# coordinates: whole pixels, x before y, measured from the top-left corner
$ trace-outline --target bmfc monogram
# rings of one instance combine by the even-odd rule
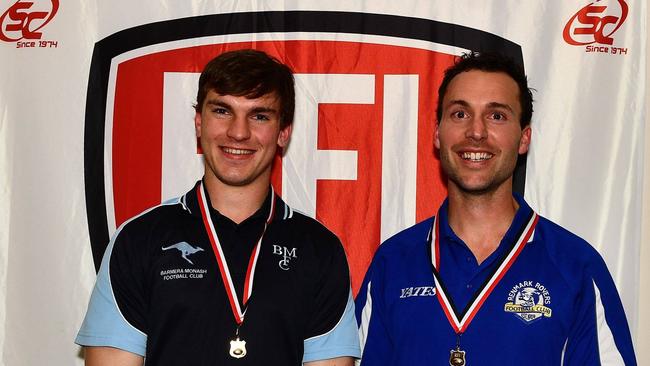
[[[289,263],[292,258],[297,258],[296,252],[296,248],[289,249],[285,247],[277,245],[273,245],[273,254],[281,256],[282,258],[278,263],[280,268],[283,270],[289,270]]]

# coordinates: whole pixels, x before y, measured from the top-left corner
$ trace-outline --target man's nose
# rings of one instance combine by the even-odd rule
[[[466,131],[466,138],[474,140],[479,141],[483,140],[487,138],[487,128],[485,120],[479,116],[476,116],[471,118],[469,122],[468,127]]]
[[[227,131],[227,135],[234,140],[239,141],[245,140],[250,138],[251,133],[249,124],[247,118],[244,116],[235,116],[231,122]]]

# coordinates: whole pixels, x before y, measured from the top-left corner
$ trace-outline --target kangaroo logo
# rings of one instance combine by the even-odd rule
[[[177,249],[181,252],[181,254],[182,258],[189,262],[190,264],[194,265],[194,264],[187,256],[204,250],[200,247],[193,247],[189,244],[186,242],[180,242],[167,247],[162,247],[162,250]]]

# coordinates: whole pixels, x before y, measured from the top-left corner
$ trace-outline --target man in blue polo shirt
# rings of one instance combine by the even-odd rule
[[[521,196],[512,193],[512,179],[518,156],[527,152],[531,139],[532,94],[522,69],[510,60],[497,55],[472,53],[463,56],[446,73],[439,90],[435,142],[448,183],[448,196],[435,216],[395,235],[380,246],[367,273],[357,299],[356,314],[360,329],[363,365],[544,365],[635,365],[636,361],[626,319],[617,290],[602,258],[587,242],[535,213]]]

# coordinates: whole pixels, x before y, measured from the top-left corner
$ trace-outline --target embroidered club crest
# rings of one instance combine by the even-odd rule
[[[508,301],[504,307],[504,311],[512,313],[526,323],[530,323],[543,317],[552,317],[552,310],[549,306],[551,302],[551,297],[547,288],[538,282],[530,281],[522,281],[512,288],[508,295]]]

